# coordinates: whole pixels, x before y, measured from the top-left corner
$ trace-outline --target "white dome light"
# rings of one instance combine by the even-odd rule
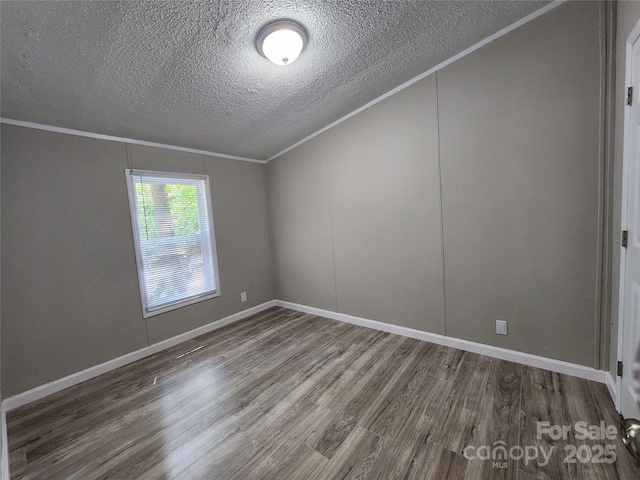
[[[256,45],[259,52],[269,60],[278,65],[288,65],[294,62],[298,57],[306,45],[307,41],[307,35],[304,27],[296,22],[289,20],[281,20],[269,24],[263,27],[256,38]]]

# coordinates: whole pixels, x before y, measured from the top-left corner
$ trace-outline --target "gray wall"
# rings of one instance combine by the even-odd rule
[[[442,248],[438,186],[436,120],[436,94],[434,78],[428,78],[395,95],[391,100],[380,103],[268,164],[268,172],[277,290],[277,298],[288,301],[424,330],[442,332],[443,319]]]
[[[561,8],[438,72],[438,89],[444,225],[447,335],[587,365],[594,366],[597,305],[600,153],[599,145],[600,101],[599,5],[595,2]],[[508,320],[509,336],[495,335],[495,319]]]
[[[497,40],[433,75],[355,116],[267,164],[277,293],[279,299],[596,367],[599,329],[599,177],[602,167],[600,105],[601,92],[600,5],[594,2],[569,3]],[[509,336],[495,335],[495,319],[509,321]]]
[[[111,359],[272,299],[274,294],[264,166],[163,149],[106,141],[3,125],[2,136],[2,382],[6,397]],[[142,315],[124,170],[129,167],[158,170],[207,173],[210,177],[222,296],[145,319]],[[240,291],[247,291],[248,302],[240,303]]]
[[[615,126],[614,154],[613,207],[612,273],[611,306],[611,329],[610,338],[611,346],[609,352],[610,359],[609,364],[609,369],[613,378],[616,378],[616,369],[618,341],[618,324],[620,260],[622,179],[625,96],[626,44],[628,36],[635,25],[640,19],[640,2],[632,1],[617,1],[616,49]]]

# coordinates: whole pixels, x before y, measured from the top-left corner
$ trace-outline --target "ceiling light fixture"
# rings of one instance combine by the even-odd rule
[[[256,38],[256,46],[261,55],[278,65],[288,65],[294,62],[305,47],[307,42],[307,33],[304,27],[300,24],[292,20],[277,20],[266,25],[260,30]]]

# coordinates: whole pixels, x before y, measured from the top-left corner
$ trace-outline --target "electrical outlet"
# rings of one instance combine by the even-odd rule
[[[496,333],[502,335],[507,335],[507,321],[501,320],[496,320]]]
[[[247,300],[247,296],[246,292],[242,292],[241,295],[241,302],[246,302]]]

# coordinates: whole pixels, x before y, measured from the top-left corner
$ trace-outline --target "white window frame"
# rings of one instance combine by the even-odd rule
[[[142,308],[143,317],[147,318],[189,305],[217,297],[221,295],[217,253],[209,177],[206,175],[132,169],[126,169],[125,172],[133,232],[134,245]],[[203,261],[212,262],[212,266],[215,280],[215,289],[209,292],[193,296],[181,298],[169,303],[156,307],[148,308],[141,247],[146,243],[156,243],[171,242],[171,239],[166,239],[147,241],[140,239],[134,178],[141,175],[176,180],[177,183],[187,184],[192,183],[198,188],[204,180],[204,196],[198,195],[198,213],[201,226],[205,221],[205,209],[208,208],[208,218],[209,236],[203,233],[197,237],[202,238],[203,254]],[[185,239],[184,235],[181,240]]]

